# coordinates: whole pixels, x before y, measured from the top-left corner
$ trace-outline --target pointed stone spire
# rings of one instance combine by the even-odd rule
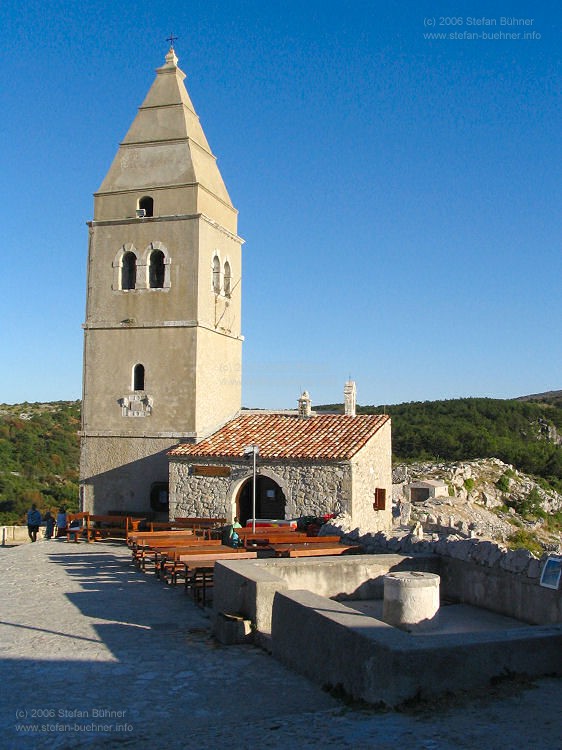
[[[235,214],[231,201],[195,110],[184,84],[185,74],[178,66],[178,59],[172,46],[165,57],[165,64],[156,70],[157,75],[123,141],[97,195],[106,195],[133,191],[185,187],[185,202],[182,213],[210,213],[208,203],[211,196],[221,203],[223,212],[225,207]],[[119,210],[104,201],[99,206],[103,214],[94,216],[96,220],[116,218],[110,214]],[[177,215],[177,206],[173,213]]]

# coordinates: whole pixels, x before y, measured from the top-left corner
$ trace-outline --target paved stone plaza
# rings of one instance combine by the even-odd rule
[[[222,647],[209,638],[209,618],[178,589],[168,588],[132,567],[126,546],[117,543],[73,544],[56,540],[0,550],[3,572],[0,584],[2,671],[1,746],[6,748],[145,747],[154,742],[167,748],[284,748],[356,748],[442,750],[562,748],[561,679],[542,679],[531,684],[505,683],[481,694],[398,713],[346,706],[283,667],[265,653],[251,646]]]

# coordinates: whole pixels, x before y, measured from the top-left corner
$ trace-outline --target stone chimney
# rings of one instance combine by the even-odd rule
[[[311,416],[311,400],[308,392],[304,391],[301,396],[298,400],[298,413],[300,418],[307,418]]]
[[[345,410],[344,412],[346,416],[356,416],[356,386],[355,381],[350,381],[345,382],[344,389],[344,406]]]

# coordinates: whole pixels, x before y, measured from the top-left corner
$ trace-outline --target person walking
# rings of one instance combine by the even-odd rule
[[[31,508],[27,514],[27,518],[28,534],[31,542],[37,542],[37,534],[39,530],[42,520],[41,514],[37,507],[35,503],[33,503]]]

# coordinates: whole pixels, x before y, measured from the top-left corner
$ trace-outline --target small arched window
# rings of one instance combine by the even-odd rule
[[[151,253],[149,263],[149,288],[163,288],[165,277],[165,257],[163,252],[159,250],[156,250]]]
[[[138,207],[140,210],[144,209],[146,217],[152,217],[154,209],[154,202],[152,197],[148,196],[144,196],[139,200]]]
[[[213,257],[213,290],[215,294],[220,294],[221,288],[221,278],[220,261],[218,256]]]
[[[231,268],[229,262],[225,260],[224,267],[224,292],[225,296],[230,297],[231,293]]]
[[[145,367],[141,364],[136,364],[133,370],[133,391],[144,391],[145,387]]]
[[[121,280],[121,289],[126,290],[130,290],[135,289],[136,283],[136,255],[132,252],[129,251],[124,254],[122,259]]]

